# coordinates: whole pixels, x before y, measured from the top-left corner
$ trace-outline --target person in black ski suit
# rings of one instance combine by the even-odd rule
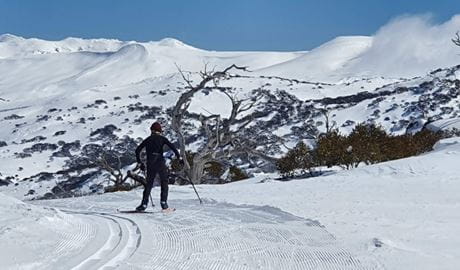
[[[157,122],[154,122],[151,127],[151,135],[144,140],[135,150],[137,162],[143,172],[145,170],[145,166],[142,162],[140,156],[142,149],[146,148],[147,162],[147,167],[146,180],[147,184],[144,189],[141,205],[137,206],[136,210],[143,211],[147,208],[150,194],[156,175],[159,174],[161,186],[160,203],[163,210],[168,209],[167,198],[168,200],[168,175],[164,157],[163,156],[163,148],[165,144],[174,152],[176,157],[182,162],[179,153],[173,144],[168,139],[161,135],[162,129],[161,125]]]

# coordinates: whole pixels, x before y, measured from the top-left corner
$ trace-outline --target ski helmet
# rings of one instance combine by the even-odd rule
[[[152,124],[150,128],[152,130],[150,131],[162,132],[162,128],[160,123],[158,122],[156,122]]]

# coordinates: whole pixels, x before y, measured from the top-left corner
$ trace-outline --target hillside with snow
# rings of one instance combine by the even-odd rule
[[[203,185],[196,187],[205,201],[203,205],[199,204],[190,186],[171,186],[170,202],[178,208],[175,214],[165,215],[154,209],[152,214],[120,214],[115,210],[137,206],[142,190],[66,199],[37,201],[30,205],[0,194],[0,209],[2,213],[0,220],[0,268],[5,269],[109,269],[116,266],[120,269],[150,269],[175,268],[197,269],[217,267],[224,269],[356,269],[456,269],[458,265],[460,239],[457,232],[460,224],[459,181],[456,165],[459,159],[460,143],[458,137],[437,143],[434,151],[421,156],[378,164],[320,177],[285,182],[275,181],[276,175],[260,175],[249,180],[223,185]],[[153,197],[159,197],[159,189],[153,189]],[[38,253],[47,255],[37,257]]]
[[[455,250],[459,242],[454,229],[460,225],[458,188],[459,182],[454,164],[458,163],[458,138],[447,139],[437,144],[434,151],[421,156],[362,167],[348,171],[331,171],[319,177],[282,182],[277,180],[276,167],[262,160],[241,156],[229,161],[249,174],[249,180],[223,185],[201,185],[197,187],[206,202],[200,206],[194,199],[195,194],[189,186],[172,186],[170,198],[179,209],[177,215],[125,216],[114,211],[121,206],[134,207],[140,198],[141,190],[94,196],[78,196],[100,194],[108,184],[108,174],[88,161],[108,143],[122,152],[122,171],[135,167],[134,148],[148,135],[151,123],[157,120],[164,122],[166,136],[175,141],[177,136],[168,126],[171,120],[171,109],[188,86],[185,79],[198,84],[203,69],[218,71],[234,64],[247,67],[249,71],[235,70],[218,85],[240,100],[254,100],[254,106],[244,114],[254,120],[244,128],[245,134],[250,140],[266,143],[258,150],[278,158],[300,140],[309,141],[326,130],[324,110],[328,111],[331,123],[346,135],[358,123],[372,123],[382,126],[388,133],[396,135],[414,133],[426,127],[433,130],[458,128],[460,116],[460,49],[444,38],[460,25],[459,16],[440,26],[428,26],[426,21],[409,18],[397,20],[384,27],[374,36],[339,37],[311,50],[292,52],[223,52],[202,50],[172,38],[147,42],[69,38],[57,42],[6,34],[0,35],[0,207],[0,269],[149,269],[154,264],[159,269],[230,268],[236,264],[243,269],[457,269],[459,253]],[[198,124],[200,115],[218,114],[227,118],[231,110],[231,103],[226,95],[211,88],[194,95],[190,105],[190,114],[186,122],[189,150],[196,150],[204,143],[204,135]],[[272,134],[283,139],[283,148],[272,143]],[[48,255],[40,259],[33,255],[42,249]],[[26,242],[39,242],[19,252]],[[150,230],[152,222],[160,229],[161,233]],[[243,129],[238,122],[232,129]],[[211,236],[202,242],[201,235]],[[47,241],[38,241],[43,234]],[[150,254],[159,249],[165,252]]]
[[[201,50],[172,39],[143,43],[101,39],[89,40],[70,38],[60,41],[47,41],[36,39],[27,39],[7,34],[0,37],[0,118],[3,128],[0,132],[0,172],[5,183],[16,183],[23,187],[27,198],[41,197],[59,183],[73,179],[66,190],[72,193],[83,189],[88,192],[100,189],[99,172],[79,170],[78,157],[91,145],[115,136],[131,147],[148,134],[148,126],[156,119],[169,119],[168,112],[187,85],[178,71],[178,66],[194,82],[199,82],[198,72],[205,68],[219,70],[234,64],[247,67],[251,72],[238,71],[233,78],[221,82],[221,87],[228,87],[238,98],[258,97],[258,104],[252,111],[260,123],[251,127],[251,134],[275,134],[284,138],[288,145],[324,130],[324,120],[320,109],[328,108],[332,120],[344,133],[350,131],[356,123],[371,122],[381,125],[391,133],[398,134],[420,129],[427,121],[458,118],[460,109],[458,105],[459,67],[455,66],[410,78],[385,77],[386,73],[375,73],[370,77],[360,76],[358,71],[349,68],[361,56],[373,48],[373,37],[344,37],[335,39],[311,51],[297,52],[218,52]],[[218,113],[224,116],[229,114],[231,105],[225,95],[212,92],[195,95],[190,107],[192,111],[201,114]],[[264,149],[276,155],[283,154],[277,149]],[[194,143],[199,145],[200,137],[198,133]],[[174,137],[170,130],[166,133]]]

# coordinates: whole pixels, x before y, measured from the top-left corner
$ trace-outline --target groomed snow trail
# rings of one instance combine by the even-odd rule
[[[102,269],[108,269],[115,268],[125,260],[132,256],[139,246],[141,239],[141,233],[136,223],[129,219],[107,214],[90,212],[85,212],[65,211],[71,214],[83,215],[88,218],[95,219],[104,219],[109,232],[109,235],[101,246],[96,246],[96,249],[91,251],[90,256],[85,258],[78,263],[79,264],[70,268],[73,270]]]
[[[178,209],[175,213],[162,214],[157,207],[152,214],[123,214],[115,212],[118,206],[133,204],[135,200],[129,202],[129,195],[124,197],[124,201],[115,201],[121,199],[120,195],[111,196],[102,196],[110,201],[103,201],[97,196],[82,199],[48,201],[39,203],[60,208],[99,222],[98,229],[103,230],[101,221],[105,221],[105,229],[109,230],[105,241],[95,241],[103,244],[92,248],[91,255],[81,260],[79,264],[70,269],[226,269],[381,269],[378,263],[369,257],[359,257],[347,251],[319,222],[298,217],[269,206],[264,207],[247,205],[239,206],[231,204],[208,201],[201,205],[192,200],[170,201]],[[60,269],[58,265],[55,269]]]

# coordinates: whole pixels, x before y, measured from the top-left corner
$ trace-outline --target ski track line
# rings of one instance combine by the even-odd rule
[[[96,229],[89,224],[80,220],[76,222],[74,219],[70,220],[70,218],[64,215],[65,222],[71,223],[76,230],[71,232],[66,231],[64,232],[60,232],[59,235],[60,235],[59,239],[66,239],[60,241],[55,250],[57,257],[69,254],[73,251],[81,247],[82,243],[87,243],[91,239],[93,239],[96,235]]]
[[[380,269],[375,265],[365,266],[350,253],[341,248],[334,236],[318,223],[304,220],[299,218],[278,216],[270,211],[266,212],[243,207],[236,207],[228,209],[212,206],[203,206],[203,211],[193,211],[193,215],[189,214],[183,215],[177,213],[162,219],[146,217],[153,223],[152,242],[154,251],[146,265],[154,266],[154,269],[309,269],[339,270],[344,269]]]
[[[106,213],[92,212],[83,212],[63,210],[65,212],[76,215],[82,215],[93,218],[104,219],[106,226],[109,230],[109,237],[97,251],[87,258],[82,261],[76,266],[71,269],[73,270],[102,269],[115,269],[119,264],[133,255],[139,247],[141,242],[142,237],[141,230],[133,220],[123,217]]]
[[[65,223],[72,224],[72,231],[61,230],[57,230],[58,240],[57,244],[53,248],[53,250],[41,256],[40,260],[44,264],[38,268],[41,269],[47,269],[51,268],[54,264],[58,263],[61,258],[68,257],[73,254],[77,254],[81,251],[85,244],[89,243],[96,235],[96,228],[87,222],[65,215],[63,217]]]
[[[109,230],[109,236],[101,247],[95,252],[90,256],[83,260],[76,266],[70,269],[74,270],[93,269],[97,269],[97,265],[103,258],[105,254],[109,253],[114,250],[115,250],[121,241],[121,233],[122,235],[121,227],[116,227],[111,220],[105,219],[104,221],[106,226]],[[80,213],[72,211],[71,214],[79,214],[92,217],[94,215],[85,213]],[[116,231],[117,228],[119,230],[117,235]]]

